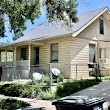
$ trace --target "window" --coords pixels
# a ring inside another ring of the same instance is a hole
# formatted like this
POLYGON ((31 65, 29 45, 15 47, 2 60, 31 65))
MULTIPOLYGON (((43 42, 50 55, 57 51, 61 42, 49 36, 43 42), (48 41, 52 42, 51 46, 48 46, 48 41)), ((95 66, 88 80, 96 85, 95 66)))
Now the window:
POLYGON ((104 20, 103 19, 99 19, 99 24, 100 28, 99 26, 100 30, 100 34, 104 34, 104 20))
POLYGON ((36 47, 35 50, 35 64, 39 64, 39 47, 36 47))
POLYGON ((26 48, 21 48, 21 60, 26 60, 26 48))
POLYGON ((89 62, 93 62, 91 63, 95 62, 95 44, 89 44, 89 62))
POLYGON ((58 62, 58 43, 54 43, 56 44, 51 44, 51 62, 58 62))

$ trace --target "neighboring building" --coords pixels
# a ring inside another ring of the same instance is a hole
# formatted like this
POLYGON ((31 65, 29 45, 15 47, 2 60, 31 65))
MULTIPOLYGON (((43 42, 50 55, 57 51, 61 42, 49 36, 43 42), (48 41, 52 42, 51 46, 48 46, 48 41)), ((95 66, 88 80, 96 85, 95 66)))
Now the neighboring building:
POLYGON ((10 50, 14 52, 14 61, 8 63, 7 58, 6 56, 6 62, 1 62, 1 65, 13 66, 17 68, 21 66, 26 66, 27 68, 22 74, 24 79, 29 77, 29 72, 31 69, 32 65, 37 65, 35 64, 44 65, 51 63, 51 67, 55 67, 61 70, 66 78, 76 79, 76 72, 77 74, 77 78, 88 78, 89 76, 89 69, 88 64, 92 64, 97 63, 100 65, 100 69, 102 74, 109 74, 110 66, 110 12, 108 8, 106 7, 98 9, 82 14, 78 15, 79 21, 76 23, 74 23, 72 28, 71 29, 64 25, 63 21, 59 22, 55 22, 41 25, 34 29, 26 35, 18 39, 11 44, 0 48, 1 52, 5 50, 6 52, 10 50))

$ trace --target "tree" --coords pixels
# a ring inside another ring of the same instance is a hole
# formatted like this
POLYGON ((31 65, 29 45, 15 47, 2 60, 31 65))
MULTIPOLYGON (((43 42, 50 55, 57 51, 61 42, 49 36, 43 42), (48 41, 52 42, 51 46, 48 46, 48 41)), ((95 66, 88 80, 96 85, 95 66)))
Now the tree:
POLYGON ((26 22, 27 20, 31 20, 32 23, 34 23, 34 19, 37 18, 42 14, 41 10, 42 6, 43 8, 44 6, 47 13, 47 15, 46 15, 49 22, 51 22, 57 20, 64 20, 67 25, 71 24, 72 22, 76 22, 78 20, 76 16, 77 13, 76 8, 78 5, 77 0, 41 0, 43 1, 39 0, 1 0, 0 3, 0 37, 5 37, 5 30, 6 32, 5 25, 7 19, 10 25, 9 28, 11 30, 9 31, 14 33, 14 35, 13 37, 15 38, 23 35, 23 32, 26 28, 26 22))

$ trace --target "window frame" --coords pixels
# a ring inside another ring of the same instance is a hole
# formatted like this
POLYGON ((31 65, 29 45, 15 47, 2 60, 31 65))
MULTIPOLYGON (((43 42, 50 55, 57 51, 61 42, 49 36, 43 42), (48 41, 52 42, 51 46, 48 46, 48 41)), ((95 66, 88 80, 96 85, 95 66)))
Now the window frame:
POLYGON ((104 19, 100 18, 99 19, 99 33, 102 35, 104 35, 104 19), (102 25, 103 24, 101 27, 101 21, 103 21, 102 25))
POLYGON ((27 60, 27 54, 26 53, 27 49, 28 48, 24 47, 20 49, 21 51, 21 60, 27 60), (23 58, 24 54, 25 54, 25 58, 23 58), (25 48, 25 53, 24 52, 23 48, 24 50, 25 48), (23 49, 23 53, 22 51, 23 49))
POLYGON ((89 63, 96 63, 96 44, 92 43, 89 43, 89 63), (94 61, 91 62, 90 59, 90 47, 91 45, 94 46, 94 61))
POLYGON ((58 63, 58 51, 59 53, 58 43, 54 43, 50 44, 50 62, 53 63, 58 63), (52 53, 57 53, 57 60, 52 60, 52 53), (55 44, 57 45, 57 51, 52 51, 52 45, 56 45, 55 44))

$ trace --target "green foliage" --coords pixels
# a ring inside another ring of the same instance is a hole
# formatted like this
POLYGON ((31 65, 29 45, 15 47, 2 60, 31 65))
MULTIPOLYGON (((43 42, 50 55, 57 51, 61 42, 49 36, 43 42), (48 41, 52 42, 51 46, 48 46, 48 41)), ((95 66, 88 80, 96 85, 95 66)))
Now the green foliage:
POLYGON ((10 99, 12 98, 8 99, 4 99, 0 101, 0 107, 1 109, 12 110, 20 108, 24 108, 25 107, 30 106, 30 104, 26 102, 21 101, 14 99, 10 99))
POLYGON ((58 76, 52 75, 52 82, 55 83, 59 82, 63 82, 64 78, 65 77, 61 74, 58 76))
POLYGON ((55 99, 56 95, 55 97, 55 91, 49 90, 45 91, 43 91, 40 93, 41 97, 41 99, 46 100, 51 100, 55 99))
POLYGON ((60 82, 63 82, 64 80, 64 76, 61 74, 60 74, 57 79, 59 83, 60 82))
POLYGON ((110 104, 108 107, 108 110, 110 110, 110 104))
POLYGON ((32 81, 27 82, 28 85, 49 85, 50 83, 50 76, 48 75, 42 75, 44 76, 40 79, 42 80, 37 80, 32 77, 32 81))
POLYGON ((46 2, 47 13, 48 11, 47 16, 49 20, 49 21, 62 20, 66 21, 67 24, 71 24, 73 22, 77 22, 78 20, 76 16, 77 13, 76 8, 78 5, 78 4, 77 0, 46 0, 45 4, 46 2))
POLYGON ((39 95, 40 89, 38 86, 30 86, 26 84, 4 84, 4 85, 0 87, 0 94, 3 94, 7 96, 20 97, 37 97, 38 93, 39 95))
MULTIPOLYGON (((0 36, 5 37, 5 24, 3 19, 1 17, 0 19, 0 36)), ((1 12, 0 14, 1 16, 1 12)))
POLYGON ((110 80, 110 76, 105 76, 107 77, 101 77, 102 80, 110 80))
POLYGON ((56 97, 62 97, 67 96, 79 91, 94 85, 97 84, 96 80, 81 80, 79 81, 75 81, 63 83, 63 84, 58 86, 57 89, 56 93, 56 97))
POLYGON ((77 0, 1 0, 0 3, 0 33, 0 37, 4 37, 5 35, 5 22, 8 21, 9 21, 10 27, 9 25, 10 32, 14 33, 14 40, 15 40, 19 37, 23 35, 23 32, 26 28, 26 21, 29 20, 33 23, 34 23, 35 18, 39 18, 39 17, 41 14, 41 10, 44 5, 47 13, 47 15, 46 13, 48 21, 51 22, 55 20, 63 20, 67 23, 65 24, 71 24, 73 22, 77 22, 78 18, 77 20, 76 14, 77 14, 76 8, 78 5, 77 0))
POLYGON ((42 80, 42 83, 48 85, 50 84, 50 76, 48 75, 44 75, 41 80, 42 80))

